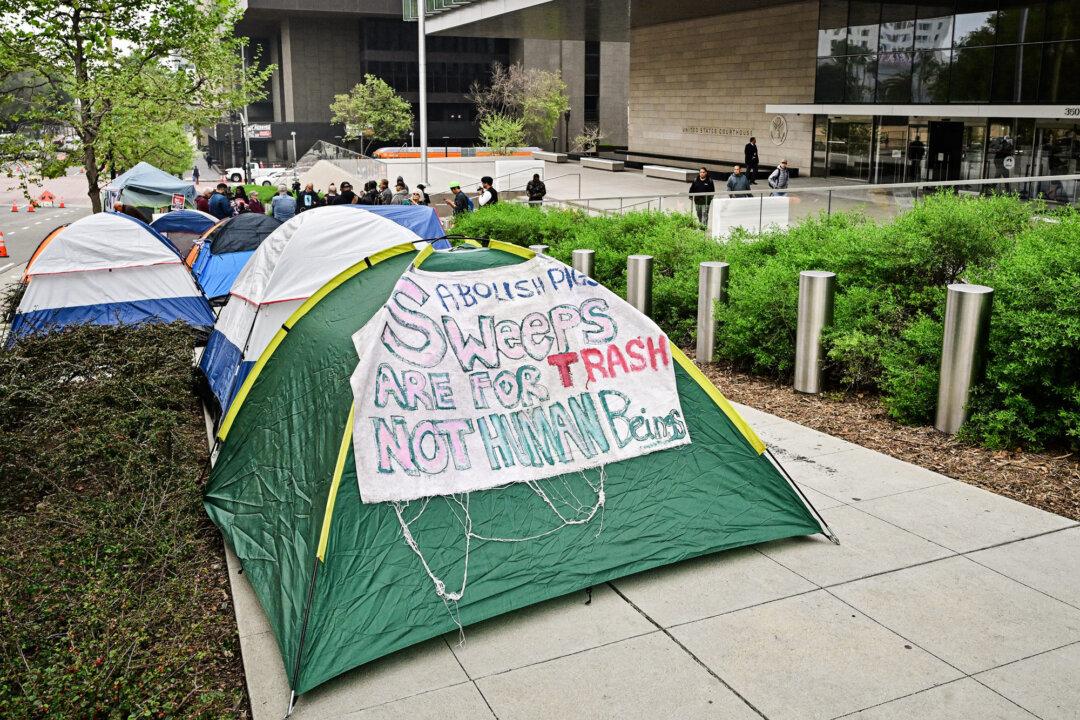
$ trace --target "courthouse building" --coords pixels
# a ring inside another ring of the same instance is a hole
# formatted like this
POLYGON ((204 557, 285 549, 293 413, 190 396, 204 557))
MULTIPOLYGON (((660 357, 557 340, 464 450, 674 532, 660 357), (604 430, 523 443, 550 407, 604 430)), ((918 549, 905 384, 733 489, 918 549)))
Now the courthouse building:
MULTIPOLYGON (((416 24, 402 20, 402 0, 246 0, 244 14, 235 31, 250 39, 248 62, 272 63, 277 67, 268 84, 266 98, 247 107, 253 159, 284 163, 292 159, 292 132, 296 133, 296 153, 301 156, 318 139, 341 145, 342 127, 331 125, 329 106, 335 94, 346 93, 369 73, 383 79, 414 106, 414 117, 418 117, 419 84, 416 24)), ((486 82, 493 63, 521 63, 525 66, 561 71, 568 86, 571 114, 556 127, 560 149, 589 125, 602 125, 606 144, 626 145, 628 49, 627 42, 589 42, 558 39, 536 40, 470 33, 463 37, 451 33, 427 39, 429 140, 434 146, 478 143, 475 109, 466 96, 473 81, 486 82)), ((211 133, 211 154, 229 164, 237 164, 241 153, 240 126, 235 122, 218 124, 211 133)), ((418 128, 414 128, 414 141, 419 142, 418 128)))
POLYGON ((747 138, 756 135, 763 168, 785 157, 804 174, 881 183, 1080 173, 1080 0, 957 0, 941 2, 881 2, 865 0, 717 0, 427 0, 433 15, 427 23, 429 33, 630 42, 628 152, 631 157, 661 157, 674 164, 740 161, 747 138))

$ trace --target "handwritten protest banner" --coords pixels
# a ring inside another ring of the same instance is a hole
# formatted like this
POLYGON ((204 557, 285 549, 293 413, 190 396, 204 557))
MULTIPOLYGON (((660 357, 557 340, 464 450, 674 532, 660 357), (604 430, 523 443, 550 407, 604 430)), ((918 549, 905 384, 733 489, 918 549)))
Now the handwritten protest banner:
POLYGON ((360 359, 352 378, 355 414, 353 440, 361 497, 365 503, 406 500, 480 490, 517 482, 532 481, 607 464, 691 442, 677 393, 669 341, 656 324, 606 288, 547 255, 513 266, 468 272, 432 273, 412 268, 401 277, 385 306, 353 338, 360 359))

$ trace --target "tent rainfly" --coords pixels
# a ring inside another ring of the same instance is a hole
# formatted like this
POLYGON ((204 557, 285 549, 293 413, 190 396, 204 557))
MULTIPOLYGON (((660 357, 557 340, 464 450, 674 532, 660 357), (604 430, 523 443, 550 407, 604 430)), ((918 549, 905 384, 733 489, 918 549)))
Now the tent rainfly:
POLYGON ((217 218, 207 213, 192 209, 170 211, 163 214, 150 223, 151 227, 167 237, 175 245, 182 255, 187 255, 191 250, 195 241, 218 222, 217 218))
POLYGON ((118 200, 127 204, 139 207, 157 208, 170 206, 173 194, 183 194, 186 206, 193 206, 196 193, 193 183, 178 178, 146 162, 140 162, 114 179, 102 191, 106 203, 118 200))
POLYGON ((487 248, 418 251, 409 243, 388 248, 352 265, 316 292, 280 325, 231 406, 218 431, 218 454, 204 495, 204 506, 240 559, 275 635, 295 697, 354 667, 463 626, 616 578, 701 555, 780 538, 831 532, 727 400, 650 320, 608 290, 553 259, 493 241, 487 248))
POLYGON ((244 213, 218 223, 204 235, 202 239, 191 248, 186 261, 204 292, 211 302, 223 301, 227 299, 235 279, 249 259, 265 238, 280 226, 281 222, 271 216, 257 213, 244 213))
POLYGON ((182 321, 207 331, 214 325, 214 317, 210 307, 171 242, 145 224, 127 215, 107 212, 90 215, 55 230, 44 239, 28 262, 24 280, 28 283, 12 325, 12 338, 78 324, 129 324, 182 321))
POLYGON ((330 279, 359 260, 380 250, 407 242, 421 243, 443 237, 443 231, 433 208, 425 206, 382 206, 336 205, 303 212, 283 224, 266 238, 236 277, 227 303, 221 311, 200 363, 212 394, 223 413, 245 376, 282 324, 301 304, 330 279))

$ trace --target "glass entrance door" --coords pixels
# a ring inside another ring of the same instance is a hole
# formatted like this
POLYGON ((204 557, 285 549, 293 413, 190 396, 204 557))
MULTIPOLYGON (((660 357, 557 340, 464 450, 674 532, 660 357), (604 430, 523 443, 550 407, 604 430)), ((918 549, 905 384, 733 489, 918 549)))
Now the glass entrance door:
POLYGON ((827 175, 833 177, 843 177, 866 182, 870 179, 872 123, 871 118, 852 118, 838 117, 829 119, 827 175))
POLYGON ((874 176, 874 182, 882 184, 905 182, 907 173, 908 125, 904 124, 883 124, 878 127, 876 141, 874 176))

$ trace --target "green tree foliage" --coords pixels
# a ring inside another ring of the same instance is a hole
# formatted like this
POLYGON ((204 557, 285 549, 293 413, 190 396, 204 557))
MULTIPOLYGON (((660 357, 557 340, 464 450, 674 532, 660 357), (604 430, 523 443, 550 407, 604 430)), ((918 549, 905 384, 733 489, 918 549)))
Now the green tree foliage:
POLYGON ((559 120, 566 111, 570 109, 566 84, 559 73, 535 68, 526 69, 520 63, 509 66, 494 65, 489 83, 485 85, 475 82, 470 89, 469 97, 475 105, 481 120, 492 115, 501 115, 521 119, 526 140, 538 145, 546 144, 552 136, 559 120))
POLYGON ((237 0, 147 0, 138 4, 116 0, 0 0, 0 82, 24 81, 17 88, 26 103, 8 119, 20 131, 0 141, 0 154, 31 167, 30 178, 55 176, 71 165, 83 166, 93 208, 99 211, 102 174, 118 150, 118 138, 126 136, 126 152, 135 145, 133 138, 144 138, 151 148, 160 140, 140 126, 174 124, 196 128, 215 122, 227 112, 263 96, 264 85, 273 68, 241 67, 240 54, 247 40, 235 37, 232 31, 242 12, 237 0), (56 133, 73 135, 71 142, 54 142, 56 133))
POLYGON ((362 83, 357 84, 347 94, 336 94, 330 108, 332 114, 331 122, 344 124, 346 129, 345 140, 360 140, 362 155, 364 140, 394 140, 404 137, 413 127, 413 116, 410 104, 402 98, 384 80, 367 73, 362 83))
POLYGON ((482 118, 480 125, 480 137, 485 146, 490 147, 493 153, 499 155, 508 155, 512 153, 512 149, 522 145, 524 136, 523 123, 520 119, 498 113, 493 113, 482 118))

